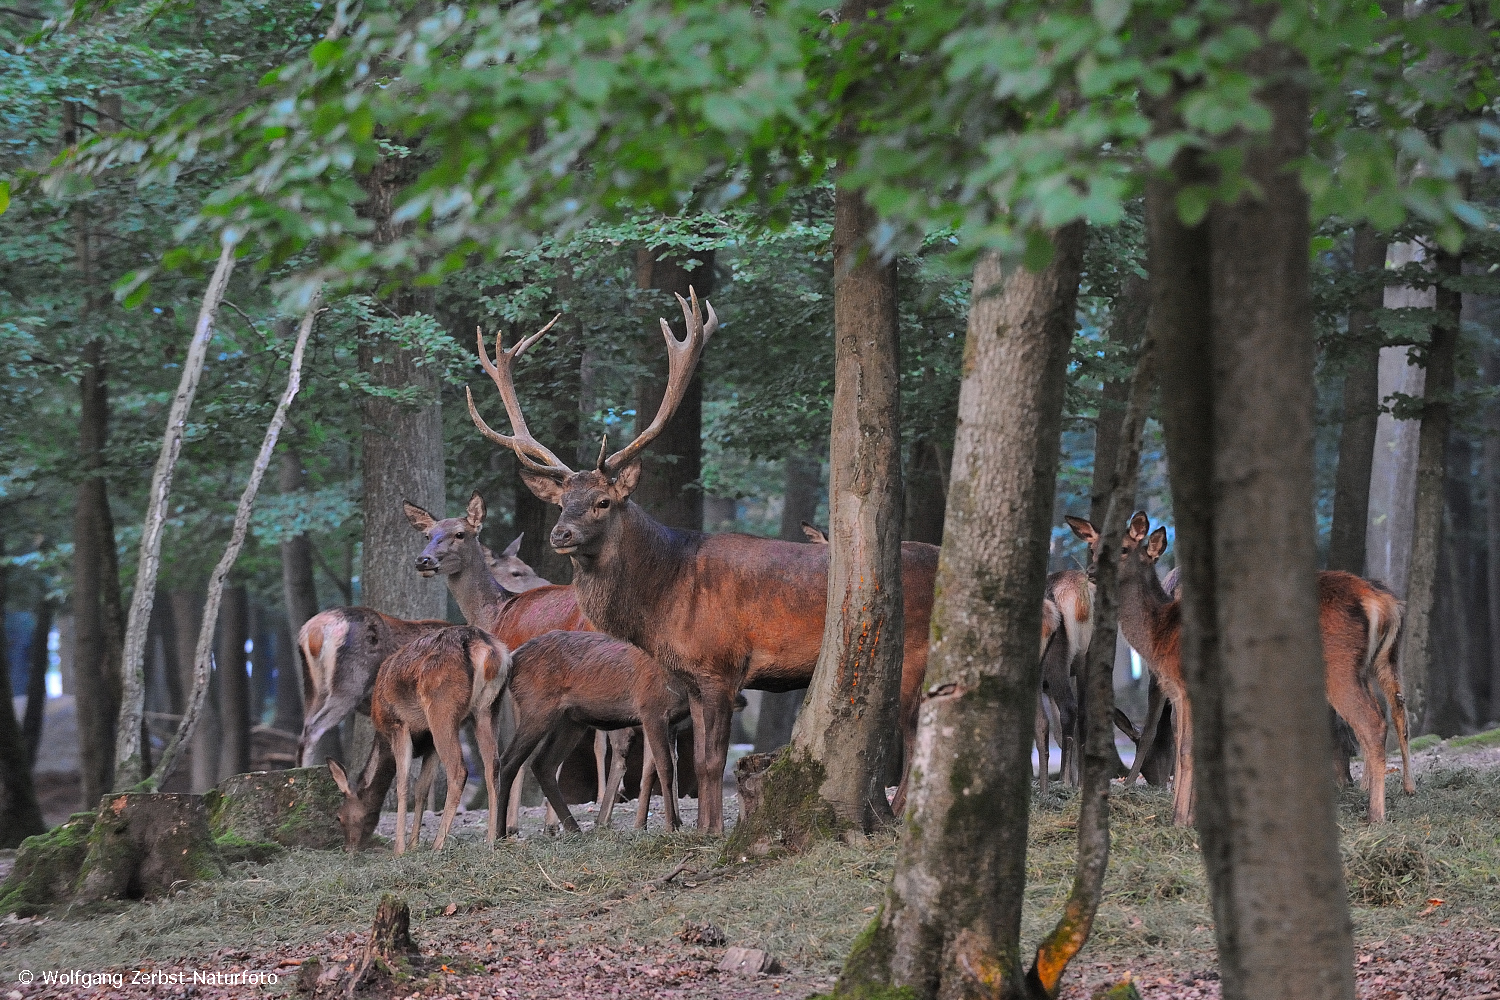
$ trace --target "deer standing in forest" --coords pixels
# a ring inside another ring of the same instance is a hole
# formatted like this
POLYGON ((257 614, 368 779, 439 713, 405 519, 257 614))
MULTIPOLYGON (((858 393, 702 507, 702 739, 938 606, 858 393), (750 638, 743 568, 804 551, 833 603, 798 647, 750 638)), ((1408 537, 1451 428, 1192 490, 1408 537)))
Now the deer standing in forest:
MULTIPOLYGON (((545 328, 505 351, 497 339, 494 362, 480 331, 480 359, 502 399, 514 434, 496 433, 483 419, 469 394, 470 416, 486 438, 516 452, 524 482, 538 498, 563 508, 549 539, 555 551, 571 557, 579 608, 599 630, 639 646, 688 686, 700 802, 698 828, 723 832, 722 787, 734 701, 741 688, 781 691, 807 686, 818 656, 827 601, 828 548, 736 534, 709 534, 662 526, 629 499, 641 474, 640 454, 662 431, 682 399, 703 347, 718 323, 710 305, 705 316, 694 294, 690 301, 679 296, 687 333, 680 341, 662 319, 669 362, 667 388, 656 416, 628 445, 611 455, 603 448, 594 469, 576 473, 531 435, 519 405, 512 377, 512 363, 545 332, 545 328)), ((921 684, 925 671, 938 547, 911 542, 902 544, 905 626, 900 718, 907 765, 912 761, 921 684)), ((899 812, 905 800, 905 776, 892 807, 899 812)))
MULTIPOLYGON (((404 620, 364 606, 331 608, 311 617, 300 629, 297 639, 302 656, 302 678, 305 721, 298 743, 298 765, 308 767, 315 744, 329 730, 337 726, 354 711, 368 716, 376 672, 385 659, 416 637, 452 624, 444 620, 404 620)), ((493 579, 508 592, 516 594, 550 585, 517 555, 521 540, 519 536, 498 556, 486 548, 481 550, 493 579)))
MULTIPOLYGON (((1351 726, 1362 748, 1364 763, 1362 786, 1369 792, 1368 821, 1381 824, 1385 817, 1386 719, 1372 688, 1378 684, 1390 707, 1402 757, 1403 791, 1413 794, 1404 703, 1396 657, 1403 607, 1387 588, 1342 571, 1325 571, 1318 574, 1319 616, 1325 667, 1325 690, 1330 705, 1351 726)), ((1154 567, 1168 545, 1164 526, 1152 531, 1145 513, 1135 513, 1123 541, 1119 582, 1119 621, 1128 642, 1144 657, 1172 706, 1177 750, 1173 816, 1175 825, 1190 825, 1193 820, 1192 718, 1181 662, 1181 602, 1166 592, 1154 567)))
MULTIPOLYGON (((367 835, 366 827, 372 808, 377 818, 383 789, 378 797, 371 793, 391 758, 397 790, 396 855, 401 856, 407 847, 406 815, 410 765, 420 737, 430 738, 430 750, 423 741, 422 767, 411 839, 415 846, 420 828, 421 800, 436 773, 436 760, 441 760, 449 781, 445 805, 433 849, 441 850, 450 831, 467 776, 459 730, 468 719, 474 720, 481 765, 490 802, 496 802, 495 773, 498 756, 492 710, 509 678, 512 658, 508 650, 483 630, 469 626, 451 626, 420 636, 394 653, 377 672, 370 713, 378 737, 358 789, 352 788, 342 767, 330 759, 329 770, 346 799, 337 816, 346 833, 346 845, 358 846, 367 835)), ((487 841, 495 843, 498 810, 489 810, 487 841)))

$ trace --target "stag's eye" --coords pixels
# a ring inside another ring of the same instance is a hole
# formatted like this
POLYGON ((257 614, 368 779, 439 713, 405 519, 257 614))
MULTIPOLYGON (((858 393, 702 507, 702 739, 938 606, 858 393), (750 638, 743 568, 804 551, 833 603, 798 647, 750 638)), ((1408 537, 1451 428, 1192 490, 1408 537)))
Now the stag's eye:
POLYGON ((596 503, 596 508, 601 510, 606 509, 610 506, 610 502, 608 498, 600 498, 596 503))
POLYGON ((455 534, 456 539, 463 540, 465 536, 463 532, 461 531, 455 534))

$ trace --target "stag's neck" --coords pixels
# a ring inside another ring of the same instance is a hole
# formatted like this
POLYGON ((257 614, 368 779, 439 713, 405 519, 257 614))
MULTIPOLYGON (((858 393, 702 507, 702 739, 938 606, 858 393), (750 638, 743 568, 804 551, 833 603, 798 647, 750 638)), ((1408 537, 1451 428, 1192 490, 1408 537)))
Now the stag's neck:
POLYGON ((477 554, 464 569, 447 577, 449 590, 468 624, 493 631, 500 607, 511 595, 498 584, 483 563, 482 554, 477 554))
POLYGON ((704 535, 700 532, 664 527, 633 502, 626 502, 617 534, 593 557, 573 557, 574 573, 573 583, 582 612, 599 630, 634 644, 656 656, 666 638, 655 625, 661 611, 675 599, 676 582, 689 572, 704 535))
POLYGON ((1120 628, 1129 644, 1138 652, 1149 658, 1153 654, 1157 630, 1173 600, 1163 589, 1153 567, 1130 558, 1122 565, 1118 581, 1118 616, 1120 628))

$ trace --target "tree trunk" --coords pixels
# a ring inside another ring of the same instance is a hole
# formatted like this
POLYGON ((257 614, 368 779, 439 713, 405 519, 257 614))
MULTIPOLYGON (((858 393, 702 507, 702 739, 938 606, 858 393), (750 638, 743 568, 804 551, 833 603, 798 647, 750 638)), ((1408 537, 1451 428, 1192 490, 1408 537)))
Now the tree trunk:
POLYGON ((946 489, 945 477, 947 470, 943 468, 940 448, 934 438, 923 436, 913 441, 910 448, 910 457, 905 470, 905 523, 903 531, 903 539, 940 545, 942 540, 946 489))
POLYGON ((896 264, 878 261, 866 240, 879 218, 857 193, 842 189, 836 193, 834 235, 835 383, 830 444, 830 556, 824 633, 805 707, 793 729, 789 764, 817 768, 818 797, 833 810, 837 825, 869 831, 892 820, 884 778, 897 724, 904 637, 901 548, 902 510, 899 355, 896 264))
POLYGON ((1404 625, 1400 655, 1405 699, 1413 736, 1429 731, 1428 708, 1431 664, 1431 623, 1436 591, 1438 554, 1443 544, 1443 522, 1445 461, 1451 416, 1451 397, 1455 382, 1455 362, 1460 326, 1461 292, 1442 283, 1462 275, 1462 256, 1438 250, 1434 261, 1437 286, 1435 302, 1437 317, 1431 329, 1425 367, 1425 401, 1422 412, 1416 474, 1416 486, 1404 625))
MULTIPOLYGON (((801 526, 803 522, 814 523, 822 493, 821 462, 803 451, 793 451, 784 460, 785 487, 783 509, 779 537, 784 541, 807 542, 801 526)), ((754 737, 755 753, 767 753, 780 749, 790 741, 796 718, 805 700, 806 688, 800 688, 789 692, 762 692, 754 737)))
POLYGON ((561 513, 561 509, 534 496, 521 478, 519 460, 510 455, 508 461, 512 469, 514 522, 514 532, 523 538, 518 555, 542 577, 553 582, 568 582, 571 578, 571 560, 554 552, 549 541, 551 531, 561 513))
MULTIPOLYGON (((15 848, 27 837, 44 832, 47 828, 44 822, 32 779, 32 753, 28 750, 21 726, 15 717, 10 664, 8 634, 2 625, 8 597, 9 566, 5 559, 3 535, 0 535, 0 848, 15 848)), ((45 647, 45 634, 41 640, 45 647)))
POLYGON ((215 784, 230 776, 248 771, 250 762, 250 698, 245 645, 250 636, 248 593, 244 585, 236 583, 226 589, 218 621, 216 667, 219 684, 220 744, 218 775, 215 784))
MULTIPOLYGON (((1500 400, 1491 401, 1488 412, 1487 431, 1483 447, 1483 460, 1486 497, 1486 567, 1488 587, 1488 613, 1490 642, 1488 667, 1489 685, 1489 703, 1486 719, 1500 722, 1500 400)), ((1489 352, 1486 367, 1487 383, 1500 388, 1500 345, 1489 352)))
POLYGON ((77 486, 73 528, 75 644, 74 664, 83 808, 93 809, 114 780, 115 727, 121 698, 120 682, 121 634, 116 625, 121 617, 115 533, 109 504, 107 481, 103 473, 108 429, 108 401, 103 339, 95 338, 84 344, 81 361, 80 462, 86 476, 77 486))
POLYGON ((183 668, 178 656, 179 648, 177 640, 178 627, 169 591, 161 590, 153 604, 154 628, 160 641, 163 673, 162 682, 166 700, 164 710, 170 714, 180 715, 185 701, 185 693, 183 687, 183 668))
POLYGON ((1381 333, 1376 314, 1383 304, 1383 277, 1388 245, 1367 223, 1355 228, 1353 244, 1353 266, 1356 273, 1371 284, 1356 295, 1348 316, 1349 360, 1343 388, 1343 418, 1340 437, 1328 561, 1328 568, 1363 575, 1369 517, 1371 478, 1380 405, 1379 378, 1381 333))
MULTIPOLYGON (((285 654, 279 658, 276 681, 276 728, 292 733, 300 732, 303 718, 301 690, 302 673, 296 639, 303 625, 318 612, 319 605, 316 587, 311 537, 304 533, 283 540, 280 544, 284 606, 286 611, 285 654)), ((306 489, 306 468, 296 448, 292 446, 284 451, 279 468, 279 487, 283 494, 299 492, 306 489)))
POLYGON ((1037 649, 1059 449, 1062 407, 1085 235, 1081 222, 1056 233, 1054 259, 1040 274, 1018 271, 1003 278, 998 259, 986 255, 975 268, 934 617, 932 645, 902 841, 886 903, 846 960, 839 988, 853 992, 869 983, 910 987, 917 997, 1024 997, 1019 935, 1025 885, 1032 725, 1041 681, 1037 649))
MULTIPOLYGON (((1308 278, 1308 204, 1289 165, 1306 152, 1308 106, 1297 57, 1271 42, 1247 58, 1247 71, 1272 81, 1256 95, 1272 114, 1271 133, 1246 150, 1245 172, 1265 196, 1212 207, 1207 222, 1187 228, 1176 215, 1179 187, 1211 178, 1192 152, 1179 154, 1173 179, 1150 182, 1147 197, 1153 295, 1151 323, 1157 347, 1183 598, 1181 649, 1192 713, 1198 823, 1212 895, 1224 998, 1354 998, 1353 950, 1329 766, 1333 749, 1326 715, 1316 581, 1313 508, 1314 351, 1308 278)), ((1246 19, 1258 35, 1266 33, 1272 11, 1252 7, 1246 19)))
POLYGON ((34 769, 44 728, 47 693, 46 676, 50 663, 48 644, 53 621, 54 606, 43 588, 36 605, 36 622, 29 654, 27 689, 27 704, 22 727, 23 739, 27 754, 28 767, 34 769))
MULTIPOLYGON (((651 448, 642 455, 642 476, 632 499, 662 524, 694 530, 703 529, 703 496, 700 484, 702 457, 702 375, 696 371, 677 409, 651 448)), ((691 286, 702 300, 714 293, 714 250, 670 252, 660 247, 637 251, 637 284, 640 289, 654 289, 687 297, 691 286), (690 261, 700 262, 688 271, 690 261)), ((666 378, 655 374, 642 378, 636 386, 637 430, 643 429, 657 413, 666 388, 666 378)), ((653 335, 647 352, 653 371, 662 365, 660 343, 653 335)), ((681 319, 670 319, 675 336, 684 336, 681 319)), ((681 316, 674 302, 666 312, 667 317, 681 316)))
POLYGON ((201 793, 215 787, 220 779, 223 740, 221 723, 222 689, 221 673, 216 669, 211 669, 206 684, 204 699, 194 733, 191 740, 191 791, 201 793))

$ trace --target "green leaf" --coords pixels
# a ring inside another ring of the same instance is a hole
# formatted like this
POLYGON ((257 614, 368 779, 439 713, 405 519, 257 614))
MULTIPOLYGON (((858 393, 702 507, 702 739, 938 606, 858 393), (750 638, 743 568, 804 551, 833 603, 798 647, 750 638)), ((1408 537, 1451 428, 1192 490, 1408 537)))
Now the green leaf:
POLYGON ((1189 185, 1178 192, 1176 200, 1179 219, 1186 226, 1196 226, 1206 217, 1212 201, 1212 188, 1205 185, 1189 185))
POLYGON ((10 203, 10 186, 8 181, 0 181, 0 215, 4 214, 10 203))

